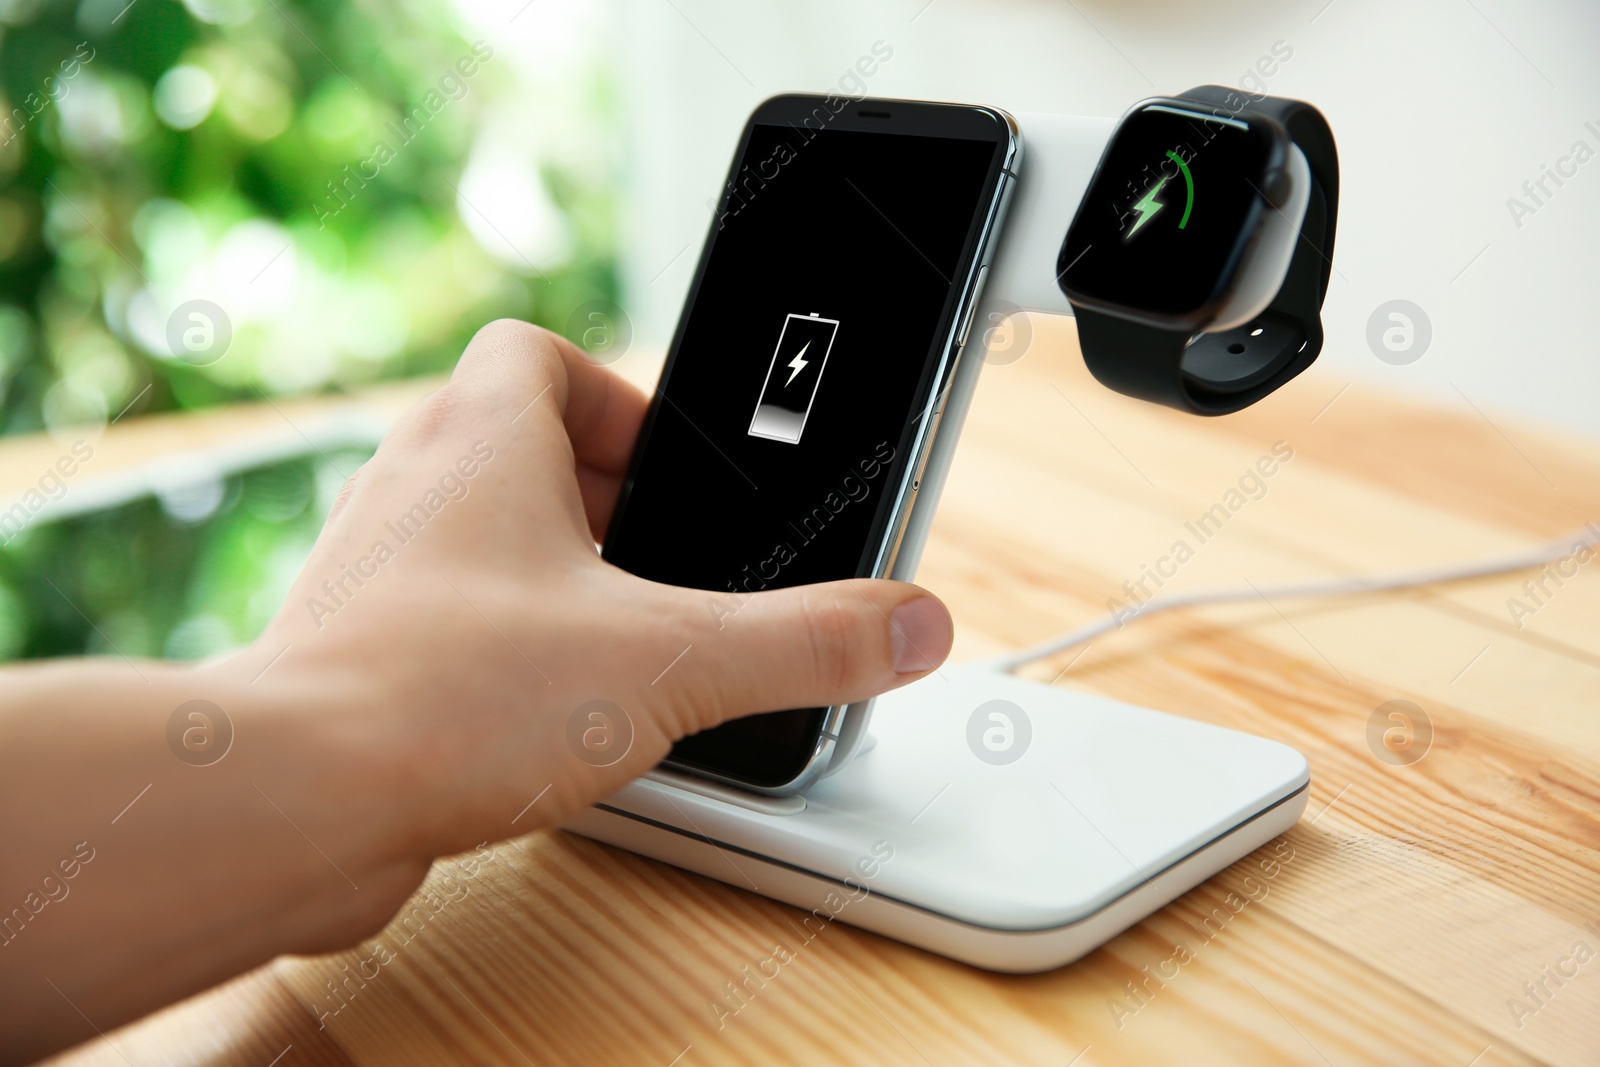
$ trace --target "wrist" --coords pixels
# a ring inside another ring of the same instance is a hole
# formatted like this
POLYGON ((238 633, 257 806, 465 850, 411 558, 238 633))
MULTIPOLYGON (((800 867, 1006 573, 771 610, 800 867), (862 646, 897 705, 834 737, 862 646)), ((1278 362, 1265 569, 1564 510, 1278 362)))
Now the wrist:
MULTIPOLYGON (((379 929, 420 882, 429 865, 415 834, 418 805, 381 733, 362 726, 378 716, 346 714, 349 708, 364 709, 357 678, 285 668, 287 657, 262 674, 268 660, 248 649, 225 659, 192 666, 106 658, 17 667, 7 670, 8 712, 0 718, 0 750, 14 756, 0 785, 0 807, 15 814, 0 879, 8 902, 52 892, 50 911, 12 935, 0 953, 0 993, 35 1030, 39 1054, 78 1038, 79 1017, 35 977, 46 964, 72 989, 75 1004, 107 1029, 285 952, 318 952, 344 947, 379 929)), ((0 1024, 0 1045, 14 1036, 0 1024)))
MULTIPOLYGON (((189 687, 223 710, 223 727, 233 730, 233 750, 219 759, 219 767, 236 761, 232 776, 249 778, 252 787, 300 827, 318 826, 331 845, 313 837, 320 850, 336 850, 359 868, 411 860, 432 860, 425 828, 427 784, 419 780, 421 740, 391 713, 395 701, 375 673, 309 649, 266 638, 228 657, 194 666, 189 687)), ((182 747, 169 730, 169 747, 182 747)))

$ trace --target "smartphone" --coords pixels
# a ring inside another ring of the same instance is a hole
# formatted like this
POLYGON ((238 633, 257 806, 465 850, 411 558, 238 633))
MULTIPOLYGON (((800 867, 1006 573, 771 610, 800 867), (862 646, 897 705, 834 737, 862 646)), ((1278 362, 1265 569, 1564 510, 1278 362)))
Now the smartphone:
MULTIPOLYGON (((745 595, 768 589, 890 573, 905 544, 906 523, 939 422, 941 397, 957 366, 1014 177, 1022 144, 1011 117, 991 107, 785 94, 758 105, 742 131, 686 301, 602 547, 604 559, 646 579, 706 591, 707 611, 721 627, 735 627, 745 595)), ((679 741, 664 766, 769 795, 793 794, 811 783, 860 735, 866 705, 775 710, 724 724, 679 741)))

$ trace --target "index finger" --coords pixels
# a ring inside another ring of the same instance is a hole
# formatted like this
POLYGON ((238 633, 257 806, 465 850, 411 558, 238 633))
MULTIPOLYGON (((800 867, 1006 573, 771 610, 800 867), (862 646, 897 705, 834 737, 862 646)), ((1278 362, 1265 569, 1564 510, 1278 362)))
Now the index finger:
POLYGON ((625 472, 647 405, 644 395, 628 382, 588 359, 578 347, 559 335, 522 321, 506 319, 493 321, 476 332, 452 374, 451 386, 520 423, 535 416, 542 404, 553 404, 573 448, 577 464, 603 474, 619 476, 625 472))

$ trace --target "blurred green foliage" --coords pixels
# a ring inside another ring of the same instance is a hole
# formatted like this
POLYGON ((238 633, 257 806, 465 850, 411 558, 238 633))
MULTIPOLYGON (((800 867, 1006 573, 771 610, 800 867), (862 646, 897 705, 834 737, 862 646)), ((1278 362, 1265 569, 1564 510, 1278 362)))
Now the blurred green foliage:
MULTIPOLYGON (((508 315, 561 329, 573 308, 593 299, 617 300, 611 171, 604 150, 612 112, 609 72, 597 61, 532 102, 514 47, 480 31, 448 0, 133 0, 0 0, 0 435, 25 433, 159 411, 353 388, 372 381, 447 370, 478 325, 508 315), (167 328, 175 308, 194 298, 214 302, 231 323, 232 341, 221 357, 200 367, 175 357, 167 328), (546 135, 538 119, 551 114, 566 132, 546 135)), ((279 571, 285 545, 304 549, 321 518, 312 507, 271 522, 252 506, 252 477, 226 482, 241 503, 196 527, 156 500, 28 531, 0 549, 0 654, 38 657, 84 650, 193 656, 249 638, 264 620, 257 593, 279 571)))
POLYGON ((0 660, 83 653, 190 660, 202 658, 235 646, 258 633, 276 611, 302 565, 346 476, 369 457, 370 452, 340 450, 212 480, 206 479, 113 508, 25 529, 0 552, 0 660))

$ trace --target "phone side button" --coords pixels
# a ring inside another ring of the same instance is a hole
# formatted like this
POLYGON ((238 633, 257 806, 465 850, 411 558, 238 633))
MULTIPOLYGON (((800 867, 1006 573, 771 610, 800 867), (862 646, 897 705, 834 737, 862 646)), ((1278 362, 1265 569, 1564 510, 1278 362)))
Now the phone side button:
POLYGON ((967 342, 969 332, 973 322, 988 268, 987 264, 980 266, 963 323, 958 336, 958 345, 964 347, 967 342))

